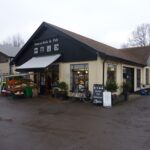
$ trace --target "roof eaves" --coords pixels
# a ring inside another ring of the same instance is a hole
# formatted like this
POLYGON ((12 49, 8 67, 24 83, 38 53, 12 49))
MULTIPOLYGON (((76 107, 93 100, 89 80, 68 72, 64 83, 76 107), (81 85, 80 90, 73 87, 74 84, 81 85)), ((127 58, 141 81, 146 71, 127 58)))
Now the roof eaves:
POLYGON ((6 57, 10 57, 9 56, 1 51, 0 52, 0 53, 6 57))
POLYGON ((40 26, 38 28, 31 36, 21 49, 17 54, 14 59, 14 63, 17 58, 23 51, 28 45, 36 35, 45 25, 46 27, 46 23, 44 22, 42 22, 40 26))

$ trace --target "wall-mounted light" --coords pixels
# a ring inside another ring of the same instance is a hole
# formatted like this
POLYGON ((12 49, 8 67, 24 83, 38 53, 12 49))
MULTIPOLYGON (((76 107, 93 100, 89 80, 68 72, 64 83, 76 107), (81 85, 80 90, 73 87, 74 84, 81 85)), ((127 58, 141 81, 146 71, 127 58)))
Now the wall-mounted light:
POLYGON ((110 68, 111 71, 115 71, 115 68, 113 67, 110 68))

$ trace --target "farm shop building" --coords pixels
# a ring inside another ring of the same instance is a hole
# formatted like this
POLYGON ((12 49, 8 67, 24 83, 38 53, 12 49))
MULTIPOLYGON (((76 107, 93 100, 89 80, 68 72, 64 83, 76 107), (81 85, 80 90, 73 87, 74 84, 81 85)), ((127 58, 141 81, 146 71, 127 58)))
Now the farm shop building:
MULTIPOLYGON (((115 80, 120 87, 123 82, 129 82, 132 86, 131 92, 138 91, 141 87, 141 83, 149 87, 150 81, 150 69, 148 66, 150 63, 150 47, 144 47, 124 49, 120 50, 88 38, 72 32, 53 25, 45 22, 43 22, 16 56, 14 60, 17 67, 17 71, 22 72, 34 72, 34 81, 39 85, 41 94, 45 94, 43 93, 51 87, 49 86, 53 84, 57 81, 65 81, 69 87, 69 91, 74 90, 78 87, 82 86, 87 88, 93 92, 93 84, 101 84, 105 85, 107 80, 110 79, 115 80)), ((117 92, 120 93, 121 89, 119 88, 117 92)))

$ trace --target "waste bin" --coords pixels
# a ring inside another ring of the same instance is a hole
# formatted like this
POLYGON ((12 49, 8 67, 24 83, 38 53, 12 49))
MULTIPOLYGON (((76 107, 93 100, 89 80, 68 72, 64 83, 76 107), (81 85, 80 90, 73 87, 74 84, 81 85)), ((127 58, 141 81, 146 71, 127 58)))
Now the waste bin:
POLYGON ((25 91, 25 96, 28 97, 32 97, 32 88, 30 87, 26 87, 24 93, 25 91))

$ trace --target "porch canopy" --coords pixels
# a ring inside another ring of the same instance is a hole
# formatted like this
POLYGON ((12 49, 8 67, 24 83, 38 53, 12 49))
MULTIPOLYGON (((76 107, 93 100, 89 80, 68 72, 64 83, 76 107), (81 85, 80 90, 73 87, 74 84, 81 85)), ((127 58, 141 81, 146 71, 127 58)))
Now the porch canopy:
POLYGON ((43 56, 37 57, 33 57, 29 60, 20 66, 16 67, 16 69, 17 71, 28 70, 43 69, 47 67, 55 61, 61 56, 60 54, 56 54, 56 55, 43 56))

